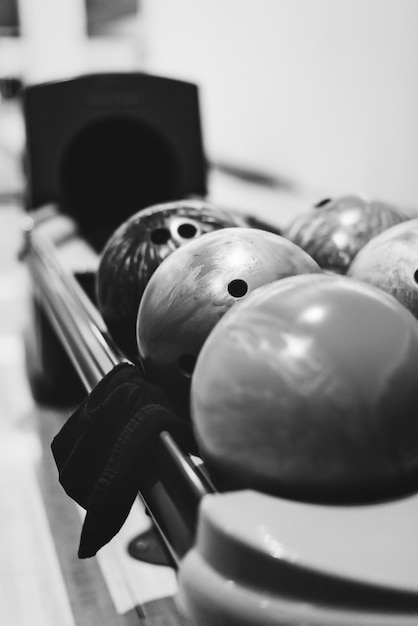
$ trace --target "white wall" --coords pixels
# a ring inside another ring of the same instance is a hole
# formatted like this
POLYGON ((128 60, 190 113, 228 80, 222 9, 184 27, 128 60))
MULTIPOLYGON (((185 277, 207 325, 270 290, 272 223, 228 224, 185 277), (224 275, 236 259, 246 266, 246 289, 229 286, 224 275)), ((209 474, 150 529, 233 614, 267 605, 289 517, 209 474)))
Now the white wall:
MULTIPOLYGON (((124 24, 122 28, 114 33, 110 27, 107 36, 87 39, 87 20, 85 0, 18 0, 21 29, 21 36, 18 42, 20 51, 21 74, 26 84, 70 78, 83 73, 110 71, 129 71, 138 69, 140 61, 140 38, 137 34, 136 17, 132 17, 129 24, 124 24)), ((4 64, 0 59, 0 72, 4 64)))
POLYGON ((333 193, 357 191, 405 204, 418 205, 418 0, 142 0, 145 67, 148 71, 196 82, 200 85, 206 147, 211 158, 229 160, 290 177, 308 188, 333 193))
POLYGON ((19 0, 19 9, 23 54, 23 75, 26 82, 38 82, 71 76, 75 73, 79 72, 83 62, 82 54, 85 28, 85 13, 84 0, 19 0))

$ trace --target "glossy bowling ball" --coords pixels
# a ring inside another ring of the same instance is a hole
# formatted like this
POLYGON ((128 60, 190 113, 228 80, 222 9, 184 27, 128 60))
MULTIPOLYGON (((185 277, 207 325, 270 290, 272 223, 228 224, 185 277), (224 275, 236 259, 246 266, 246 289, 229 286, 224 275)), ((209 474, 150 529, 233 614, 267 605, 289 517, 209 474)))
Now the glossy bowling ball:
POLYGON ((236 222, 234 218, 224 211, 205 201, 190 199, 155 205, 136 213, 118 227, 106 244, 101 254, 96 279, 96 290, 98 307, 112 337, 121 350, 133 361, 137 361, 136 332, 136 320, 139 303, 145 288, 151 276, 163 260, 178 248, 203 234, 226 227, 234 226, 236 222))
POLYGON ((387 228, 404 221, 408 218, 401 210, 389 204, 378 201, 367 200, 358 195, 346 195, 332 199, 326 199, 320 202, 308 212, 297 216, 283 231, 283 235, 307 251, 318 263, 325 270, 341 274, 345 274, 354 257, 365 244, 373 237, 387 228))
POLYGON ((191 395, 191 417, 202 457, 215 481, 223 489, 253 489, 279 496, 306 501, 351 503, 391 497, 418 487, 418 323, 411 313, 391 296, 376 288, 347 277, 323 273, 318 275, 295 276, 261 287, 238 306, 229 311, 210 334, 199 355, 192 380, 191 395))
POLYGON ((418 217, 390 228, 370 240, 358 254, 349 268, 348 275, 352 277, 378 287, 391 294, 405 306, 418 318, 418 217))
POLYGON ((137 325, 137 338, 140 360, 149 379, 162 387, 181 411, 187 413, 189 409, 190 381, 197 356, 208 335, 227 310, 263 284, 294 274, 321 272, 316 262, 299 247, 280 236, 258 229, 238 227, 225 229, 205 235, 177 250, 161 264, 148 283, 139 307, 137 325))

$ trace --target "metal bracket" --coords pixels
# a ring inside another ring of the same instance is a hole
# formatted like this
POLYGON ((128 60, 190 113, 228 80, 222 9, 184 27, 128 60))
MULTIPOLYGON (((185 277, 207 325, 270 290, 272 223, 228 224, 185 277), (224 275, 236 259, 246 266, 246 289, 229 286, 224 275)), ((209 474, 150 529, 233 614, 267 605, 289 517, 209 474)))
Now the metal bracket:
POLYGON ((173 566, 173 561, 158 532, 153 527, 148 530, 140 534, 128 543, 128 552, 131 557, 137 560, 157 565, 173 566))

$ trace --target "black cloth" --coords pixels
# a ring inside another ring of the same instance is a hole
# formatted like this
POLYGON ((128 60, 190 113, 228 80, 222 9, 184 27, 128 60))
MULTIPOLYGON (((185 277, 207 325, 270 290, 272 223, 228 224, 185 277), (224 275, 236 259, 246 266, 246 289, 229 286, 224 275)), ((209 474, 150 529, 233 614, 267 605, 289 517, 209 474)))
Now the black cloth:
POLYGON ((161 389, 149 383, 140 369, 130 363, 123 363, 114 367, 97 385, 72 414, 52 441, 51 448, 59 473, 59 481, 68 495, 86 510, 78 552, 80 558, 91 557, 119 531, 126 519, 138 493, 156 472, 159 435, 163 431, 171 432, 179 446, 191 452, 197 452, 190 421, 176 415, 172 410, 169 401, 161 389))

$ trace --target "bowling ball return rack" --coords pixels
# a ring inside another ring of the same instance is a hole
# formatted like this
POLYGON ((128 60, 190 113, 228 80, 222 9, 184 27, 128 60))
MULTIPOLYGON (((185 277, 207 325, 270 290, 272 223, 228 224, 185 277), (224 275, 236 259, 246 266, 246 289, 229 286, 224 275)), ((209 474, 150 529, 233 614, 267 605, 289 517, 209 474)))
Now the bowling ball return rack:
MULTIPOLYGON (((362 508, 314 505, 287 501, 249 490, 225 493, 217 489, 201 460, 180 448, 169 433, 160 434, 158 471, 154 482, 138 494, 161 542, 163 561, 177 571, 179 582, 179 601, 196 626, 222 625, 229 626, 295 626, 302 623, 306 626, 413 626, 418 622, 418 543, 415 538, 418 515, 418 496, 414 494, 397 502, 380 503, 362 508)), ((24 243, 22 253, 30 275, 35 320, 27 337, 28 366, 35 397, 45 395, 76 403, 117 365, 127 360, 112 341, 94 301, 94 282, 99 256, 80 235, 75 221, 52 204, 27 213, 24 218, 24 243), (37 376, 51 373, 42 369, 46 365, 53 370, 54 377, 45 387, 37 376), (45 359, 45 340, 49 342, 50 360, 45 359)))

